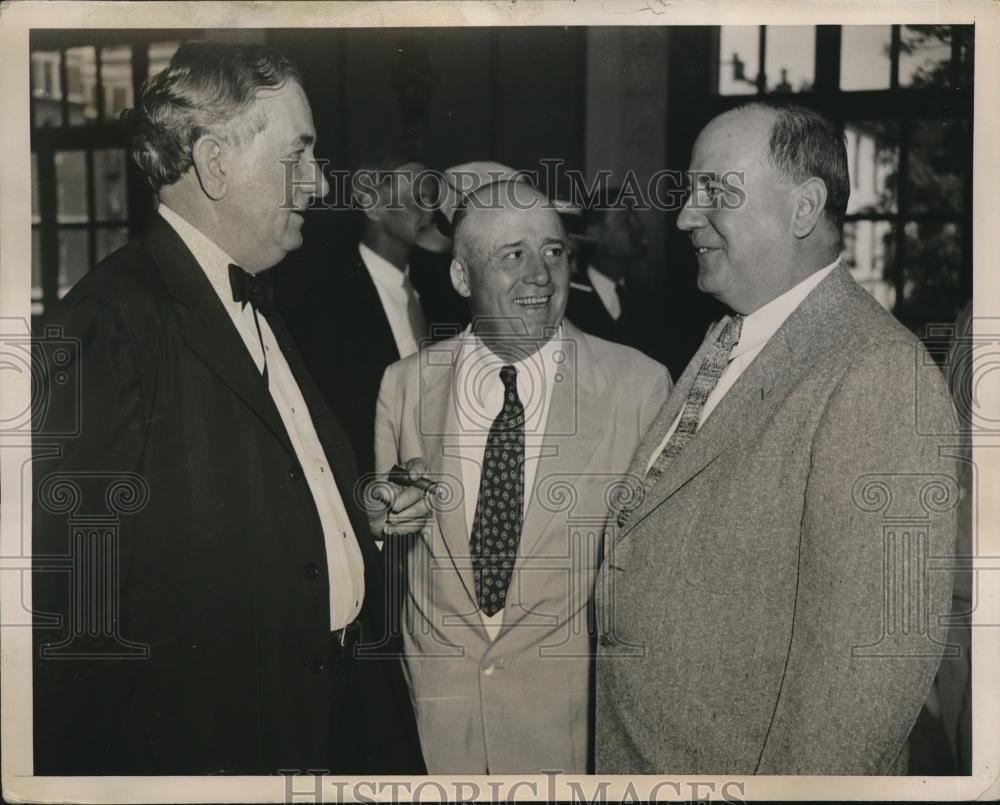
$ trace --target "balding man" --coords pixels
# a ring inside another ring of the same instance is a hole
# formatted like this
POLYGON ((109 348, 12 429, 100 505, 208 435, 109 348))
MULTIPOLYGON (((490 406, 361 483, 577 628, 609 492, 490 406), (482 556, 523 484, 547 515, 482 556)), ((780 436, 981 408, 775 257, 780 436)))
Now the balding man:
POLYGON ((586 773, 591 736, 590 709, 591 638, 586 614, 598 558, 600 523, 635 448, 671 385, 666 369, 635 351, 585 334, 563 320, 569 284, 565 232, 549 200, 523 182, 501 181, 468 195, 454 218, 455 255, 450 270, 455 289, 468 300, 474 323, 463 334, 389 367, 381 386, 376 421, 376 465, 381 473, 397 462, 425 457, 429 474, 448 494, 426 529, 408 538, 403 628, 406 667, 429 773, 514 774, 557 769, 569 773, 586 773))
POLYGON ((942 435, 955 428, 943 377, 920 343, 855 282, 838 258, 849 187, 843 134, 821 116, 801 107, 778 108, 752 103, 711 120, 695 142, 691 166, 697 184, 678 220, 698 255, 698 286, 733 310, 711 330, 640 446, 630 469, 638 494, 612 514, 600 576, 597 736, 597 772, 639 774, 883 774, 905 770, 906 739, 931 685, 943 648, 938 616, 949 613, 950 574, 927 566, 927 557, 946 557, 954 548, 958 489, 954 462, 941 456, 942 435))

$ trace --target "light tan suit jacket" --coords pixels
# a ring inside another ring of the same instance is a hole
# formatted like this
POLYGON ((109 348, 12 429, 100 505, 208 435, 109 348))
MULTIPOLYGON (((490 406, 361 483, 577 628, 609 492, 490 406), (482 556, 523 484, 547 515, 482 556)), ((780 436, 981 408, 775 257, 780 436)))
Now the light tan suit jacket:
POLYGON ((434 345, 388 368, 381 387, 376 420, 376 462, 378 471, 420 455, 429 462, 431 476, 446 486, 448 500, 424 534, 411 539, 405 550, 406 593, 403 603, 405 665, 415 706, 423 750, 429 773, 535 773, 556 768, 568 773, 585 773, 592 736, 590 708, 592 636, 588 633, 587 612, 598 561, 601 530, 610 502, 642 436, 670 390, 668 370, 634 350, 584 334, 567 322, 563 325, 565 370, 556 380, 545 429, 543 448, 530 497, 525 506, 523 530, 498 637, 491 641, 478 612, 471 566, 470 531, 464 512, 463 494, 477 495, 479 490, 462 490, 453 386, 460 338, 434 345))

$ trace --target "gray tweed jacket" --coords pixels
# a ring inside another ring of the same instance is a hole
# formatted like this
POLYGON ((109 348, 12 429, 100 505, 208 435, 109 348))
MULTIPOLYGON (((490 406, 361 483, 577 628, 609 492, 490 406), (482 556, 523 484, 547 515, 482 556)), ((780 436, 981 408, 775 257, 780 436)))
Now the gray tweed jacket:
MULTIPOLYGON (((955 463, 944 448, 956 442, 953 409, 941 373, 922 345, 839 267, 823 280, 779 329, 620 530, 610 518, 596 594, 600 623, 597 675, 596 769, 598 773, 883 774, 901 769, 906 741, 945 649, 939 617, 949 612, 951 576, 939 563, 954 550, 958 493, 955 463)), ((701 347, 638 448, 630 472, 639 477, 682 405, 706 352, 701 347)))

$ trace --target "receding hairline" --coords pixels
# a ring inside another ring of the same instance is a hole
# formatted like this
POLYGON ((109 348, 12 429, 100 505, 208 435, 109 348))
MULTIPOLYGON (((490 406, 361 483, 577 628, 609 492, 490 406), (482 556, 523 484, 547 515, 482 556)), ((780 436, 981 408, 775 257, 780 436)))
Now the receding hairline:
MULTIPOLYGON (((473 204, 462 208, 459 223, 454 233, 454 256, 461 262, 470 248, 481 255, 484 248, 493 248, 496 244, 484 244, 482 235, 477 228, 474 235, 468 228, 474 223, 473 216, 480 214, 511 211, 528 213, 547 212, 554 216, 563 234, 561 238, 552 239, 565 241, 565 232, 562 222, 552 201, 541 191, 522 181, 516 180, 501 180, 500 182, 490 183, 470 192, 463 197, 463 203, 489 191, 495 192, 500 184, 512 186, 516 184, 521 186, 516 188, 509 188, 509 192, 513 192, 516 200, 521 189, 528 191, 537 203, 525 208, 504 204, 500 206, 479 205, 473 204)), ((511 201, 510 196, 504 195, 505 201, 511 201)), ((500 238, 506 242, 509 238, 500 238)), ((485 199, 479 198, 481 202, 485 199)))

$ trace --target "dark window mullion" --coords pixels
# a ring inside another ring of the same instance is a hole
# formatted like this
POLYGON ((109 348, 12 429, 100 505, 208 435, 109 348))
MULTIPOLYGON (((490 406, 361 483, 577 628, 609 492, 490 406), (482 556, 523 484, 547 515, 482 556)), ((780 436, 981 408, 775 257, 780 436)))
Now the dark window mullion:
POLYGON ((40 223, 39 225, 42 279, 42 298, 43 312, 48 310, 58 300, 59 247, 58 230, 56 223, 57 203, 54 151, 50 148, 36 148, 38 171, 38 184, 40 223))
POLYGON ((759 68, 756 82, 758 95, 766 93, 767 79, 765 70, 766 56, 766 25, 759 26, 758 45, 758 64, 759 68))
POLYGON ((949 72, 950 86, 953 88, 961 86, 961 64, 962 34, 960 33, 962 29, 958 26, 952 25, 949 29, 951 41, 950 66, 949 72))
POLYGON ((899 88, 899 62, 901 43, 901 25, 891 25, 891 32, 890 57, 890 90, 894 90, 899 88))
POLYGON ((94 151, 89 148, 86 152, 87 209, 88 215, 87 229, 88 233, 88 271, 94 267, 96 260, 96 235, 94 226, 96 215, 94 156, 94 151))
POLYGON ((894 235, 895 245, 893 256, 892 279, 896 294, 895 310, 899 309, 903 303, 905 246, 905 223, 909 206, 908 189, 909 153, 913 121, 904 118, 900 120, 899 161, 897 171, 898 182, 897 189, 897 212, 896 227, 894 235))
MULTIPOLYGON (((150 211, 149 198, 149 186, 144 176, 132 159, 127 142, 124 143, 126 172, 126 207, 127 223, 130 238, 135 236, 145 224, 150 211)), ((149 70, 148 43, 132 44, 132 80, 134 105, 138 104, 141 94, 141 90, 149 70)))
POLYGON ((95 89, 97 117, 97 122, 104 122, 105 118, 105 89, 103 81, 102 54, 103 47, 95 46, 96 82, 95 89))
POLYGON ((59 49, 59 71, 60 93, 60 104, 62 121, 61 124, 64 127, 70 126, 68 90, 68 72, 66 60, 66 48, 64 47, 59 49))
POLYGON ((841 38, 841 26, 831 25, 817 25, 816 30, 816 39, 814 69, 814 91, 834 93, 838 91, 840 86, 841 38))

